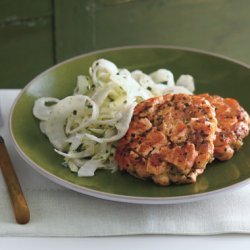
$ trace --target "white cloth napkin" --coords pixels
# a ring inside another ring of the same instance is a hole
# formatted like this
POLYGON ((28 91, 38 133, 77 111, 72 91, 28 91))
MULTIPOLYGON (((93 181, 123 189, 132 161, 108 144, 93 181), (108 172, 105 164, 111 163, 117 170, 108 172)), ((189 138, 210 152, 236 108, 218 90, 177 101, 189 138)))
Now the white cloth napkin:
POLYGON ((130 204, 107 201, 87 196, 71 191, 51 182, 39 174, 25 163, 19 156, 10 142, 7 122, 11 105, 20 90, 0 90, 0 104, 4 121, 4 128, 1 129, 1 133, 4 137, 9 151, 31 211, 31 219, 28 225, 16 225, 5 184, 0 173, 0 236, 76 236, 80 237, 87 236, 101 236, 147 234, 165 234, 204 235, 226 233, 250 233, 250 215, 249 211, 250 203, 250 185, 244 187, 236 191, 218 195, 210 199, 190 203, 171 205, 142 205, 130 204))

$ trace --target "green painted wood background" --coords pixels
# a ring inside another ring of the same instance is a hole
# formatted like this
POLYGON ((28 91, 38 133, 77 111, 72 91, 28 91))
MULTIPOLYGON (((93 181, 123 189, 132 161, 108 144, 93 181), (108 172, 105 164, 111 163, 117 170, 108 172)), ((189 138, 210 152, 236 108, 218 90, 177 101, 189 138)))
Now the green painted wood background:
POLYGON ((38 74, 47 68, 63 60, 82 53, 108 47, 137 44, 159 44, 184 46, 202 49, 223 54, 250 64, 250 0, 244 0, 121 0, 10 0, 0 0, 0 88, 9 88, 22 87, 38 74))

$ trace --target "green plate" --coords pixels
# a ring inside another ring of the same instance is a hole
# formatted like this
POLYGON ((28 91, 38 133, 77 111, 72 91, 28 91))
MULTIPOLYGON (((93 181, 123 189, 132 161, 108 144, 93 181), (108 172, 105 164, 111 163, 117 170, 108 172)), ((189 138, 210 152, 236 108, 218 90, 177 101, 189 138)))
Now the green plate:
POLYGON ((68 169, 62 166, 63 158, 55 153, 46 136, 42 134, 39 128, 39 121, 33 117, 32 112, 34 102, 38 97, 47 96, 62 98, 71 94, 76 84, 77 75, 88 74, 88 70, 93 61, 99 58, 104 58, 112 61, 121 68, 125 67, 131 70, 140 69, 148 73, 159 68, 168 68, 173 72, 176 78, 181 74, 190 74, 194 76, 196 84, 196 93, 208 92, 226 97, 236 98, 245 109, 250 112, 249 92, 250 76, 250 68, 242 63, 220 56, 200 51, 175 47, 157 46, 133 46, 102 50, 76 57, 61 63, 49 69, 34 79, 25 87, 17 98, 10 115, 10 127, 12 138, 19 153, 33 168, 53 181, 66 187, 82 193, 105 199, 126 202, 150 204, 162 204, 184 202, 205 198, 224 191, 231 190, 248 182, 250 175, 250 137, 245 139, 243 148, 235 154, 231 160, 223 162, 215 161, 207 167, 205 173, 198 177, 197 182, 193 184, 164 187, 158 186, 149 181, 143 181, 126 174, 118 172, 112 174, 108 171, 99 170, 94 177, 82 178, 78 177, 68 169))

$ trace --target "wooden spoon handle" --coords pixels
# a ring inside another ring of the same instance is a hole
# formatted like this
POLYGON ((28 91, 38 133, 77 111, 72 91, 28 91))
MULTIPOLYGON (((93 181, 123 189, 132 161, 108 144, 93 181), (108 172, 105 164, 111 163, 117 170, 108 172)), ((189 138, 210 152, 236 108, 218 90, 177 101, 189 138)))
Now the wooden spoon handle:
POLYGON ((28 206, 23 193, 11 161, 4 142, 3 138, 0 135, 0 166, 2 170, 3 176, 5 180, 12 203, 13 208, 15 216, 17 223, 21 224, 25 224, 29 222, 30 218, 30 214, 28 206))

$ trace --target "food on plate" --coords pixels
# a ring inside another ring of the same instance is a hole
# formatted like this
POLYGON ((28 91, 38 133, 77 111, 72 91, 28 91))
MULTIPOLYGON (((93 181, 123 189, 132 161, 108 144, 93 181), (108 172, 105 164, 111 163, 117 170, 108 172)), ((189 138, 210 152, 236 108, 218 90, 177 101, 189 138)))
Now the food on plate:
POLYGON ((223 98, 216 95, 203 94, 199 95, 207 99, 215 108, 217 121, 218 121, 218 127, 216 131, 216 138, 214 142, 215 149, 214 152, 214 156, 221 161, 228 160, 232 157, 235 151, 240 149, 243 144, 243 140, 249 133, 249 129, 250 121, 248 113, 244 110, 236 100, 231 98, 223 98))
POLYGON ((124 137, 119 141, 116 153, 116 158, 120 170, 125 170, 131 174, 143 179, 151 179, 156 183, 162 185, 168 185, 171 183, 191 183, 196 181, 196 177, 203 172, 207 164, 213 160, 215 132, 217 126, 217 122, 214 109, 208 101, 203 97, 185 94, 165 94, 167 95, 149 99, 138 104, 135 109, 128 131, 124 137))
POLYGON ((126 69, 119 69, 113 62, 103 59, 95 60, 89 70, 89 75, 81 75, 77 77, 77 83, 73 93, 61 100, 53 97, 41 97, 36 100, 33 109, 34 116, 40 120, 40 129, 46 135, 53 146, 56 152, 64 157, 64 166, 69 167, 71 171, 76 172, 80 177, 85 176, 94 176, 96 169, 107 169, 114 172, 118 169, 114 157, 118 140, 124 136, 128 129, 136 104, 144 100, 164 94, 169 93, 181 93, 192 94, 194 90, 194 81, 191 75, 181 75, 175 84, 173 73, 166 69, 159 69, 153 72, 148 75, 139 70, 130 71, 126 69))
POLYGON ((173 73, 167 69, 161 68, 147 75, 140 70, 130 71, 126 69, 117 67, 113 62, 103 59, 97 59, 89 69, 89 75, 81 75, 77 77, 77 83, 72 95, 60 99, 53 97, 41 97, 36 100, 33 109, 34 116, 40 120, 40 129, 48 138, 56 153, 64 157, 63 164, 80 177, 94 176, 96 169, 105 169, 114 172, 119 169, 142 179, 151 179, 157 184, 165 186, 172 184, 194 183, 198 175, 203 173, 207 165, 216 158, 222 161, 230 159, 233 155, 243 144, 243 140, 249 133, 250 119, 247 113, 236 100, 208 94, 193 95, 195 89, 194 78, 189 75, 181 75, 175 82, 173 73))

